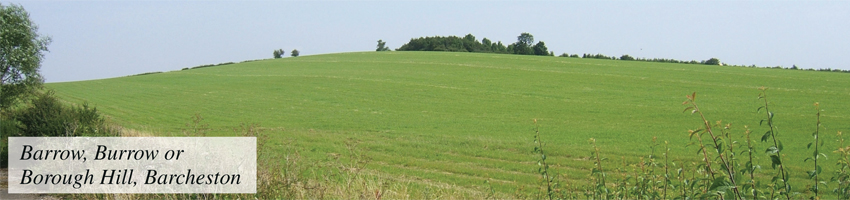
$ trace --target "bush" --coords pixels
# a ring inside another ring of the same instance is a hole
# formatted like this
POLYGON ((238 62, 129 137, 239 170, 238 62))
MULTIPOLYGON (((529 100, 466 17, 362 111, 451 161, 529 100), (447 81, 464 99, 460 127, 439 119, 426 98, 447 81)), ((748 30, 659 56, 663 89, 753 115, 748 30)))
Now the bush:
POLYGON ((104 120, 94 107, 90 107, 87 103, 81 105, 68 108, 64 107, 53 94, 54 93, 49 91, 43 93, 37 94, 28 107, 13 115, 18 129, 17 133, 11 132, 7 135, 24 136, 72 136, 93 135, 103 135, 104 120))
POLYGON ((86 102, 79 106, 66 107, 54 96, 52 91, 36 94, 26 107, 19 110, 7 111, 0 115, 0 146, 0 167, 6 167, 7 163, 7 155, 8 137, 41 137, 62 136, 66 137, 85 136, 113 136, 118 134, 106 127, 105 121, 96 108, 90 107, 86 102))
POLYGON ((8 116, 4 114, 0 116, 0 168, 7 168, 7 163, 8 137, 13 134, 16 135, 21 131, 17 126, 17 121, 8 116))
POLYGON ((28 107, 16 114, 15 115, 15 119, 20 122, 20 127, 21 131, 18 136, 63 136, 66 134, 65 127, 65 123, 71 120, 59 101, 54 97, 52 92, 47 92, 43 93, 37 94, 28 107))

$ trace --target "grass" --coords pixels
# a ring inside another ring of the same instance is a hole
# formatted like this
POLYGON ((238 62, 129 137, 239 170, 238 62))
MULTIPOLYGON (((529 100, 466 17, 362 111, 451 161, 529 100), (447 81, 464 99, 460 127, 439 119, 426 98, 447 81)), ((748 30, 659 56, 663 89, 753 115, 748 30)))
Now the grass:
MULTIPOLYGON (((536 192, 541 182, 533 149, 534 119, 538 119, 539 129, 545 139, 547 162, 552 172, 560 173, 563 184, 576 186, 588 184, 594 163, 587 140, 594 137, 603 157, 613 158, 601 161, 605 166, 619 166, 621 156, 629 163, 638 163, 640 157, 649 155, 652 138, 670 142, 670 162, 696 161, 696 147, 691 146, 687 130, 701 128, 703 123, 699 117, 682 112, 685 95, 698 91, 701 111, 708 120, 732 124, 732 137, 742 142, 746 124, 758 138, 770 128, 757 124, 765 115, 755 111, 765 103, 758 99, 759 87, 770 88, 774 125, 781 130, 778 136, 785 145, 783 160, 791 172, 790 179, 801 192, 812 163, 803 163, 812 151, 806 149, 815 119, 811 104, 820 101, 823 149, 838 149, 836 130, 850 130, 850 74, 804 71, 536 56, 438 52, 358 52, 266 60, 121 78, 46 84, 65 100, 74 103, 86 101, 125 128, 164 134, 181 133, 195 114, 201 115, 209 129, 206 135, 234 135, 233 130, 243 123, 253 123, 272 132, 269 141, 272 145, 291 144, 303 149, 302 156, 318 160, 346 152, 346 140, 355 138, 372 159, 366 167, 373 174, 410 181, 409 193, 421 198, 437 188, 466 192, 492 190, 510 196, 520 188, 536 192)), ((754 162, 768 168, 770 161, 763 149, 773 145, 755 141, 754 162)), ((825 171, 832 171, 834 160, 821 160, 825 171)))

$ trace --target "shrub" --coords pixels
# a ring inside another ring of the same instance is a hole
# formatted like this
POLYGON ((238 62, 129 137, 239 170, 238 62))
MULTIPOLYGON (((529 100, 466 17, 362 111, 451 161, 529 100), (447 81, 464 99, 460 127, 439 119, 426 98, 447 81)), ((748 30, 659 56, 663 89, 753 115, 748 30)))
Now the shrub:
POLYGON ((108 134, 102 132, 104 125, 104 120, 97 111, 97 109, 85 103, 80 106, 64 107, 54 95, 52 91, 37 94, 28 107, 15 114, 14 118, 17 123, 18 132, 9 134, 19 136, 71 136, 92 135, 99 135, 108 134))
POLYGON ((20 127, 21 131, 19 136, 63 136, 66 134, 65 127, 65 123, 71 121, 66 111, 56 97, 54 97, 52 92, 47 92, 43 93, 37 94, 28 107, 15 115, 16 120, 20 122, 20 127))
POLYGON ((110 136, 117 135, 113 129, 106 128, 105 121, 96 108, 90 107, 86 102, 79 106, 66 107, 54 96, 52 90, 47 92, 37 93, 25 108, 22 109, 5 112, 0 115, 0 137, 0 167, 6 167, 7 163, 7 155, 8 137, 39 137, 64 136, 68 137, 79 136, 110 136))
POLYGON ((16 135, 21 131, 17 126, 18 122, 11 117, 6 115, 6 113, 2 114, 4 115, 0 115, 0 168, 7 168, 7 157, 8 151, 7 153, 8 147, 7 148, 8 141, 8 137, 11 135, 16 135))

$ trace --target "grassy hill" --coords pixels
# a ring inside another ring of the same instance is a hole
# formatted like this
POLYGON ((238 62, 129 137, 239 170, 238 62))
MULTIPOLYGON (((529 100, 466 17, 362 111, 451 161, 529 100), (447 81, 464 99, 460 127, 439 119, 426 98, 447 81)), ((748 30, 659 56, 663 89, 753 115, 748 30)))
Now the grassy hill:
MULTIPOLYGON (((699 129, 702 123, 698 116, 682 112, 686 95, 697 92, 697 101, 709 120, 731 123, 733 139, 743 142, 744 125, 748 125, 757 140, 768 128, 758 124, 765 114, 755 111, 764 103, 758 99, 759 87, 766 87, 780 132, 778 136, 785 144, 786 161, 793 171, 792 180, 796 189, 811 182, 803 174, 812 167, 802 160, 811 154, 806 148, 815 127, 815 102, 820 102, 825 130, 822 137, 831 159, 838 145, 836 131, 850 132, 850 74, 804 71, 536 56, 439 52, 358 52, 266 60, 155 74, 98 80, 46 84, 63 99, 71 103, 89 102, 122 127, 164 135, 173 135, 186 129, 195 113, 203 117, 202 124, 208 124, 207 135, 234 135, 241 123, 255 123, 271 134, 270 142, 277 145, 288 144, 302 149, 302 154, 319 162, 333 155, 347 154, 346 140, 358 140, 360 149, 372 159, 365 167, 373 173, 409 184, 413 193, 421 194, 431 188, 449 188, 453 190, 483 190, 488 179, 499 193, 511 194, 519 188, 535 191, 539 184, 533 138, 536 118, 553 169, 564 175, 561 180, 574 186, 587 185, 591 167, 589 138, 596 138, 606 167, 612 170, 623 167, 623 159, 633 164, 650 154, 651 138, 670 142, 671 159, 680 165, 698 161, 697 146, 690 145, 687 129, 699 129)), ((772 173, 768 157, 762 152, 770 145, 761 142, 757 144, 757 163, 763 166, 762 177, 772 173)), ((828 177, 836 160, 823 161, 825 170, 823 177, 828 177)))

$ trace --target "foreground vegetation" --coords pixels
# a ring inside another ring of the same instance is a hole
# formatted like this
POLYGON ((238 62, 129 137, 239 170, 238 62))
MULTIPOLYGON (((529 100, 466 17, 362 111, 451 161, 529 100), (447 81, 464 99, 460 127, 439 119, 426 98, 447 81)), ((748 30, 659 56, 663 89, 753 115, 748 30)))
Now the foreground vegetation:
MULTIPOLYGON (((842 73, 835 73, 571 58, 442 52, 370 52, 322 55, 258 61, 112 79, 46 84, 67 102, 88 102, 114 122, 128 129, 162 135, 178 135, 193 129, 191 117, 201 116, 205 136, 239 135, 240 124, 250 124, 267 134, 270 151, 262 159, 291 156, 296 149, 308 181, 297 184, 302 186, 325 181, 330 185, 339 185, 350 179, 332 179, 333 169, 356 170, 369 183, 390 193, 405 194, 399 198, 459 197, 541 198, 547 196, 547 181, 542 178, 537 164, 540 156, 533 151, 535 130, 539 131, 544 145, 548 176, 558 183, 553 191, 570 191, 580 199, 599 194, 587 189, 588 180, 604 180, 609 192, 622 184, 615 181, 630 174, 633 179, 651 180, 654 188, 667 188, 669 198, 676 197, 670 188, 656 182, 664 178, 661 167, 672 174, 680 167, 690 177, 709 174, 697 170, 703 154, 696 154, 701 144, 687 131, 705 129, 703 120, 683 113, 680 106, 686 95, 698 90, 700 111, 713 126, 719 119, 730 127, 729 132, 713 132, 735 142, 736 162, 744 166, 747 130, 753 133, 753 163, 763 167, 752 174, 755 180, 768 185, 774 175, 771 157, 763 152, 774 144, 757 140, 771 128, 758 122, 765 117, 764 102, 758 98, 760 86, 770 87, 770 111, 776 113, 771 126, 782 131, 777 136, 782 143, 781 160, 793 187, 790 191, 806 195, 809 176, 804 172, 812 170, 812 150, 807 148, 816 122, 811 104, 820 102, 821 141, 825 141, 820 149, 830 160, 819 160, 823 173, 839 170, 834 164, 841 155, 831 152, 839 147, 837 131, 848 130, 849 106, 842 99, 850 98, 850 77, 842 73), (333 163, 363 163, 356 167, 339 168, 333 163), (593 137, 595 148, 586 142, 593 137), (350 151, 352 142, 358 150, 350 151), (594 173, 594 168, 606 174, 594 173)), ((372 186, 357 190, 358 194, 376 194, 372 186)), ((821 173, 830 190, 838 185, 821 173)), ((836 197, 834 193, 821 189, 821 194, 836 197)), ((709 137, 705 134, 703 145, 710 147, 709 137)), ((708 156, 718 156, 707 147, 708 156)), ((335 195, 351 196, 354 191, 335 195)), ((713 171, 724 172, 714 164, 713 171)))

